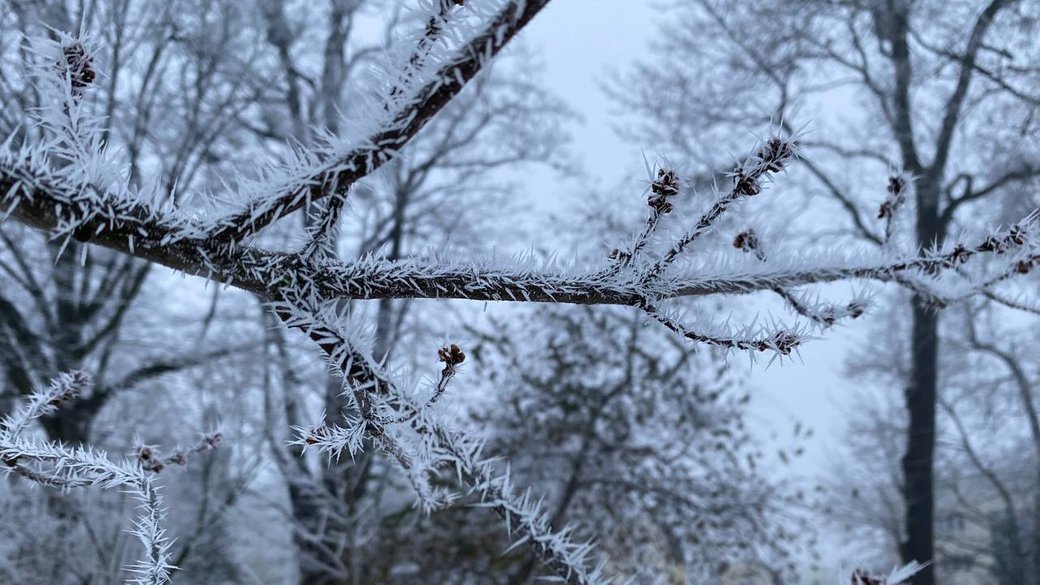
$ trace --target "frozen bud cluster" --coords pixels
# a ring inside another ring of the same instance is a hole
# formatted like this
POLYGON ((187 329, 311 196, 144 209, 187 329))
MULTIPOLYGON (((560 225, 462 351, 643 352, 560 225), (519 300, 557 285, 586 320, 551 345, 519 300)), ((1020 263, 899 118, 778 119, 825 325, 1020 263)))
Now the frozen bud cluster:
POLYGON ((465 353, 455 344, 450 344, 449 346, 443 347, 438 350, 439 361, 443 362, 450 367, 463 363, 466 357, 465 353))
POLYGON ((752 230, 749 229, 739 233, 734 239, 733 244, 734 247, 744 252, 751 252, 757 250, 759 247, 759 242, 757 234, 752 230))
POLYGON ((675 170, 662 168, 657 171, 656 178, 651 184, 651 192, 648 198, 648 205, 659 213, 670 213, 675 207, 667 200, 679 194, 681 189, 681 182, 677 173, 675 170))

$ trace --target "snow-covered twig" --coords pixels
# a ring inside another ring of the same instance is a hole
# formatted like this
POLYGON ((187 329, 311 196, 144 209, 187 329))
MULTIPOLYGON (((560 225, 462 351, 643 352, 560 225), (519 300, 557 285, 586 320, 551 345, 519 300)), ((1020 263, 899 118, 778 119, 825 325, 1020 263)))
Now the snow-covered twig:
MULTIPOLYGON (((351 391, 354 405, 361 414, 364 433, 388 450, 412 479, 421 503, 427 498, 426 477, 440 469, 450 469, 471 492, 480 496, 481 504, 494 510, 505 522, 517 545, 527 544, 544 564, 553 570, 566 583, 580 585, 607 582, 602 566, 589 569, 588 558, 592 546, 588 543, 574 543, 570 537, 573 527, 554 530, 547 515, 530 493, 516 494, 507 469, 504 473, 497 469, 496 461, 481 457, 482 443, 461 432, 452 431, 430 415, 429 409, 410 405, 410 399, 370 358, 352 344, 349 336, 340 329, 327 310, 288 303, 274 304, 274 311, 290 327, 301 330, 319 345, 327 356, 332 369, 342 375, 351 391), (393 436, 392 428, 405 425, 418 436, 417 448, 409 452, 404 441, 393 436), (394 413, 389 418, 381 413, 394 413)), ((330 452, 352 449, 360 444, 357 431, 322 424, 320 433, 309 433, 300 441, 306 445, 315 445, 330 452), (337 445, 336 438, 343 438, 351 443, 337 445)), ((449 349, 442 353, 448 374, 442 373, 441 380, 445 383, 451 378, 462 355, 449 349)))
POLYGON ((6 417, 0 425, 0 435, 9 438, 16 437, 22 433, 31 422, 43 416, 56 412, 61 406, 82 394, 91 384, 90 378, 82 371, 74 370, 57 376, 48 387, 33 392, 22 405, 12 414, 6 417))
POLYGON ((323 209, 316 215, 314 224, 308 227, 308 241, 300 253, 301 258, 306 262, 312 262, 316 257, 334 255, 334 250, 330 250, 336 240, 336 233, 347 194, 338 192, 329 198, 323 209))
POLYGON ((94 487, 109 489, 119 488, 133 495, 140 503, 140 513, 132 531, 141 541, 146 550, 146 556, 128 569, 135 575, 130 582, 142 585, 162 585, 169 581, 172 566, 169 551, 171 543, 162 527, 164 516, 161 497, 146 469, 126 459, 119 462, 112 462, 105 453, 86 447, 70 447, 56 443, 21 438, 29 422, 45 415, 51 414, 89 385, 89 377, 78 371, 59 375, 48 388, 33 393, 22 407, 5 419, 0 434, 0 468, 42 485, 64 489, 94 487))
POLYGON ((781 171, 796 155, 796 145, 792 140, 778 136, 774 136, 752 156, 740 164, 729 175, 733 182, 731 190, 726 194, 718 198, 706 213, 702 216, 693 229, 683 235, 644 275, 642 281, 648 283, 658 279, 662 274, 688 246, 710 231, 721 216, 735 203, 741 199, 759 194, 762 188, 761 182, 764 177, 781 171))
POLYGON ((879 208, 878 218, 884 220, 885 224, 883 242, 886 246, 891 243, 894 233, 895 217, 898 212, 907 198, 906 194, 907 180, 900 174, 893 174, 889 179, 887 190, 888 195, 885 200, 879 208))
POLYGON ((735 349, 749 351, 772 351, 781 356, 789 355, 805 341, 805 336, 800 330, 780 329, 761 337, 753 332, 733 335, 719 334, 696 331, 684 325, 680 321, 661 312, 655 305, 645 304, 639 307, 650 317, 668 329, 679 334, 692 341, 729 349, 735 349))
POLYGON ((604 273, 604 277, 613 277, 628 267, 646 246, 655 231, 663 215, 670 213, 675 208, 670 200, 680 194, 682 189, 682 183, 676 171, 669 168, 658 168, 655 176, 647 164, 648 172, 652 177, 648 199, 649 212, 643 230, 626 250, 616 249, 612 250, 610 258, 615 264, 604 273))
MULTIPOLYGON (((861 299, 854 299, 843 305, 824 304, 807 300, 786 288, 777 286, 771 289, 785 301, 792 310, 821 327, 825 328, 830 327, 842 319, 849 318, 855 319, 862 315, 866 308, 866 302, 861 299)), ((752 253, 762 262, 767 261, 767 256, 759 237, 753 230, 748 229, 740 233, 734 238, 733 246, 742 251, 752 253)))
POLYGON ((503 5, 496 15, 480 32, 448 58, 426 79, 418 75, 406 76, 410 84, 425 83, 414 89, 400 85, 395 86, 393 97, 406 96, 399 107, 391 108, 391 116, 359 145, 345 153, 317 163, 308 176, 302 176, 286 190, 274 192, 248 202, 244 208, 216 220, 205 238, 218 243, 233 245, 258 232, 280 218, 301 208, 308 203, 346 190, 396 156, 398 152, 478 74, 550 0, 511 0, 503 5))

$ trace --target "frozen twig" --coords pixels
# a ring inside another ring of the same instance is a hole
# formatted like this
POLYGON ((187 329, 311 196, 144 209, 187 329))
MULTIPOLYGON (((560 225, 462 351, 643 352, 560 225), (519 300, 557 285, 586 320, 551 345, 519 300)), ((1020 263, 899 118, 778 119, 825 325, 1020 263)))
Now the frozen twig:
POLYGON ((668 316, 661 312, 656 306, 649 304, 639 306, 645 313, 668 329, 692 341, 725 348, 759 352, 772 351, 781 356, 789 355, 805 341, 804 335, 800 331, 781 329, 764 336, 756 336, 750 333, 746 335, 724 335, 701 332, 689 328, 676 319, 668 316))
MULTIPOLYGON (((361 414, 364 432, 385 449, 392 445, 389 453, 404 469, 415 485, 421 502, 427 498, 426 478, 438 469, 453 469, 459 480, 480 497, 482 504, 492 509, 503 519, 518 545, 526 543, 546 566, 552 568, 564 582, 575 585, 607 582, 602 566, 592 569, 587 566, 591 544, 572 542, 569 536, 571 529, 554 530, 538 502, 527 493, 515 494, 508 472, 498 472, 495 461, 481 458, 482 443, 461 432, 450 431, 440 422, 428 415, 428 409, 409 405, 410 400, 394 382, 381 371, 375 362, 352 344, 350 336, 342 332, 328 312, 315 307, 300 306, 292 303, 279 303, 274 306, 275 313, 290 327, 301 330, 319 345, 325 353, 333 370, 343 376, 351 392, 354 404, 361 414), (408 451, 404 442, 393 438, 389 430, 396 426, 406 426, 418 436, 419 449, 408 451), (390 418, 383 413, 394 413, 390 418)), ((301 439, 304 444, 317 445, 331 453, 353 446, 336 444, 334 437, 341 437, 358 445, 358 432, 323 424, 319 433, 312 432, 301 439)), ((449 381, 464 355, 449 346, 439 354, 446 365, 437 388, 449 381)))
POLYGON ((889 179, 887 190, 888 195, 880 207, 878 214, 878 219, 883 219, 885 224, 884 231, 883 244, 887 246, 891 243, 894 233, 894 226, 895 218, 898 212, 907 198, 905 193, 907 184, 906 179, 900 174, 893 174, 889 179))
POLYGON ((735 203, 743 198, 758 195, 762 188, 761 182, 764 177, 781 171, 795 156, 795 144, 788 139, 778 136, 769 139, 764 146, 730 173, 733 185, 728 193, 718 198, 706 213, 702 216, 693 229, 684 234, 643 276, 642 283, 649 283, 659 278, 665 269, 669 267, 686 248, 711 230, 719 218, 735 203))
POLYGON ((412 94, 395 85, 394 96, 411 96, 394 111, 390 119, 356 148, 345 154, 320 163, 310 176, 303 177, 283 192, 276 192, 248 203, 245 208, 217 220, 205 238, 218 243, 233 245, 258 232, 280 218, 301 208, 308 203, 346 190, 396 156, 399 151, 476 76, 550 0, 513 0, 506 3, 484 29, 456 52, 455 56, 446 60, 424 85, 412 94))
POLYGON ((169 581, 171 568, 170 543, 162 526, 164 519, 161 496, 144 468, 127 460, 112 462, 104 452, 88 448, 70 447, 56 443, 26 439, 21 437, 30 422, 42 416, 51 414, 89 385, 89 378, 83 372, 70 372, 57 377, 48 388, 33 393, 21 408, 5 419, 0 434, 0 468, 42 485, 64 489, 95 487, 106 489, 121 489, 130 493, 140 502, 140 513, 132 531, 141 541, 147 551, 145 557, 128 568, 135 575, 130 582, 142 585, 162 585, 169 581))
MULTIPOLYGON (((680 194, 682 188, 682 184, 676 171, 669 168, 659 168, 652 178, 648 203, 650 210, 643 230, 626 250, 617 249, 611 250, 610 259, 615 263, 603 275, 608 278, 616 275, 628 267, 646 246, 655 231, 662 216, 673 211, 674 206, 670 200, 680 194)), ((653 174, 648 165, 648 173, 653 174)))
MULTIPOLYGON (((779 296, 798 314, 809 319, 816 324, 825 328, 830 327, 842 319, 849 318, 855 319, 862 315, 866 308, 865 300, 855 299, 842 306, 836 305, 824 305, 817 302, 809 302, 787 288, 775 285, 771 290, 779 296)), ((738 234, 733 241, 733 246, 742 251, 752 253, 762 262, 767 261, 767 257, 759 237, 753 230, 749 229, 738 234)))

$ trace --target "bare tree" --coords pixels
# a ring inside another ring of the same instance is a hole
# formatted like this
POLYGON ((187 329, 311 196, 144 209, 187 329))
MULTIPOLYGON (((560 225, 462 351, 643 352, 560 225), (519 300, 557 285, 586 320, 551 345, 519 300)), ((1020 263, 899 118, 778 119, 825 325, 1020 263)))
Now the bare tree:
MULTIPOLYGON (((1038 450, 1032 421, 1036 415, 1035 363, 1023 348, 1032 340, 1033 319, 1008 319, 1008 310, 992 302, 976 302, 961 307, 945 322, 942 333, 951 351, 942 353, 936 467, 936 552, 939 579, 982 579, 1002 583, 1030 583, 1035 573, 1036 543, 1035 522, 1038 450)), ((857 351, 850 359, 850 373, 871 385, 855 401, 859 414, 850 424, 847 456, 864 462, 855 473, 832 473, 830 478, 837 519, 873 534, 882 533, 888 546, 885 557, 897 557, 902 515, 897 438, 905 430, 906 420, 895 400, 878 395, 874 385, 884 386, 904 376, 909 367, 907 355, 898 346, 879 351, 857 351)), ((907 326, 905 316, 897 313, 868 334, 879 337, 885 329, 897 331, 907 326)), ((834 465, 844 468, 842 459, 834 465)))

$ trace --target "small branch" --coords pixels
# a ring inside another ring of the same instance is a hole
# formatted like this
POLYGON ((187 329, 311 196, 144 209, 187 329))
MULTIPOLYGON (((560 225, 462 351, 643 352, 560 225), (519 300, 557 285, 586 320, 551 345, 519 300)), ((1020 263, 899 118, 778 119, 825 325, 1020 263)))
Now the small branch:
POLYGON ((990 290, 983 291, 985 297, 999 304, 1013 309, 1038 315, 1040 315, 1040 305, 1034 304, 1030 304, 1014 299, 1010 299, 990 290))
POLYGON ((320 163, 310 176, 302 177, 284 191, 249 202, 245 208, 217 220, 204 239, 230 246, 239 244, 244 238, 254 235, 272 223, 312 202, 337 193, 344 193, 360 179, 370 174, 395 157, 400 150, 460 92, 547 4, 550 0, 512 0, 505 5, 484 31, 461 48, 432 75, 432 80, 418 90, 410 100, 399 109, 385 125, 367 138, 362 145, 341 156, 320 163))
POLYGON ((87 448, 70 448, 58 443, 30 441, 19 437, 29 422, 54 411, 90 384, 89 378, 83 373, 74 371, 60 376, 54 380, 49 388, 35 392, 13 416, 6 418, 0 430, 0 469, 40 484, 64 489, 96 486, 104 488, 123 488, 139 500, 141 513, 132 532, 140 539, 146 550, 146 557, 128 569, 137 575, 132 581, 142 585, 163 585, 169 582, 171 568, 169 551, 170 543, 162 526, 164 515, 161 498, 145 470, 126 460, 118 463, 111 462, 105 453, 87 448))
POLYGON ((655 231, 662 216, 669 213, 673 210, 673 206, 668 200, 678 195, 682 186, 677 174, 674 170, 661 168, 657 170, 656 176, 651 183, 648 204, 650 210, 643 230, 626 250, 613 249, 609 257, 615 264, 602 274, 606 278, 615 276, 629 266, 644 248, 655 231))
POLYGON ((795 143, 778 136, 770 139, 753 157, 741 164, 729 175, 733 182, 731 191, 717 200, 708 211, 702 216, 693 229, 682 236, 663 257, 646 272, 642 279, 642 284, 648 284, 659 278, 664 270, 691 244, 710 231, 718 219, 736 202, 746 197, 755 196, 761 192, 761 180, 767 175, 780 172, 795 156, 795 143))
POLYGON ((668 329, 692 341, 730 349, 736 349, 752 351, 772 351, 781 356, 788 356, 806 340, 797 332, 780 330, 766 337, 757 338, 753 337, 729 336, 722 336, 698 332, 689 329, 677 321, 663 314, 658 308, 651 304, 645 303, 639 307, 649 316, 663 325, 668 329))
POLYGON ((892 175, 889 179, 887 190, 888 195, 880 207, 877 218, 885 220, 884 238, 882 244, 886 246, 890 244, 893 236, 893 229, 895 217, 897 213, 906 199, 905 192, 907 181, 900 175, 892 175))
MULTIPOLYGON (((554 531, 548 519, 528 494, 514 495, 508 473, 496 473, 492 462, 481 458, 482 443, 469 439, 466 435, 449 431, 443 425, 427 416, 425 411, 408 405, 408 399, 368 356, 358 350, 351 341, 335 324, 328 311, 298 299, 302 306, 291 302, 276 303, 274 310, 287 326, 304 331, 325 353, 334 371, 340 373, 351 388, 355 403, 365 424, 357 426, 386 449, 390 436, 379 415, 380 411, 401 412, 419 411, 418 415, 407 418, 407 424, 422 440, 428 453, 406 452, 401 442, 391 442, 389 453, 420 486, 426 483, 426 476, 441 467, 453 467, 460 480, 481 497, 483 504, 493 510, 506 522, 511 534, 518 534, 516 545, 527 543, 546 566, 552 568, 563 581, 572 585, 584 585, 603 582, 602 568, 590 570, 586 567, 590 544, 575 544, 569 539, 570 528, 554 531)), ((323 445, 328 449, 337 449, 331 438, 338 436, 356 440, 357 430, 322 425, 322 435, 304 437, 304 444, 323 445)), ((443 355, 452 361, 459 360, 463 356, 449 347, 443 355)))
POLYGON ((424 32, 417 41, 415 49, 410 56, 401 78, 401 82, 391 88, 386 106, 388 110, 392 102, 403 94, 403 86, 407 85, 418 70, 422 68, 430 54, 433 47, 441 37, 449 16, 453 9, 464 5, 464 0, 436 0, 436 12, 427 19, 424 32))
POLYGON ((222 435, 218 431, 204 436, 196 445, 186 450, 177 449, 168 456, 164 456, 153 446, 142 444, 135 449, 137 460, 142 468, 153 473, 159 473, 168 465, 186 466, 188 462, 188 455, 214 450, 222 443, 222 435))
POLYGON ((335 256, 334 246, 336 241, 336 236, 343 207, 346 200, 346 193, 342 193, 333 187, 334 194, 330 198, 314 224, 307 229, 309 241, 299 253, 304 262, 310 262, 319 257, 335 256))
POLYGON ((90 388, 92 382, 90 378, 85 372, 74 370, 63 374, 53 379, 49 387, 33 392, 21 407, 13 414, 5 418, 0 426, 0 434, 6 437, 11 438, 19 436, 31 422, 41 417, 55 412, 68 402, 73 400, 90 388))
MULTIPOLYGON (((830 327, 840 320, 846 318, 855 319, 862 315, 866 308, 866 303, 860 300, 852 300, 844 306, 828 305, 822 306, 818 303, 809 303, 801 299, 794 293, 780 286, 774 286, 770 289, 781 297, 795 312, 824 328, 830 327)), ((765 262, 767 258, 759 237, 753 230, 749 229, 740 233, 734 238, 733 246, 741 251, 753 253, 759 261, 765 262)))

